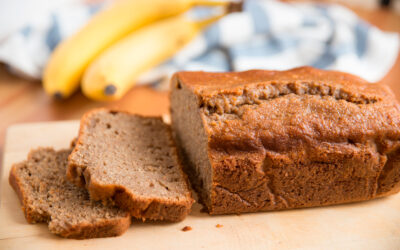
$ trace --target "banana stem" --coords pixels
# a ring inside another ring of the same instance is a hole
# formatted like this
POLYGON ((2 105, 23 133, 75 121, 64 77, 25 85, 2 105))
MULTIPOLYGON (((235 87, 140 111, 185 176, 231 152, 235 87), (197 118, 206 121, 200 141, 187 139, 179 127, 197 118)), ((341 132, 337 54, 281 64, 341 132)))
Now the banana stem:
POLYGON ((195 6, 223 6, 228 9, 226 10, 230 13, 235 12, 241 12, 243 8, 244 0, 231 0, 227 1, 209 0, 192 0, 192 4, 195 6))
POLYGON ((228 2, 230 1, 225 1, 211 0, 192 0, 192 4, 196 6, 224 6, 230 3, 228 2))
POLYGON ((236 2, 230 1, 220 2, 216 1, 198 0, 193 0, 196 2, 206 2, 218 4, 225 5, 224 12, 224 13, 205 19, 198 21, 196 21, 197 26, 201 29, 205 28, 228 14, 235 12, 241 12, 243 7, 243 0, 239 1, 234 1, 236 2))
POLYGON ((219 20, 221 18, 227 15, 227 13, 222 13, 224 14, 217 15, 210 18, 204 19, 199 21, 195 21, 195 22, 199 29, 203 29, 215 22, 219 20))

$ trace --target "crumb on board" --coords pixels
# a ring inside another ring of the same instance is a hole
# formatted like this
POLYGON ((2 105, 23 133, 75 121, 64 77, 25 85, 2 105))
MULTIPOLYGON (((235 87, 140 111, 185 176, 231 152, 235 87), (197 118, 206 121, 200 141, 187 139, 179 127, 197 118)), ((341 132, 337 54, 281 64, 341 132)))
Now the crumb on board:
POLYGON ((181 229, 181 230, 185 232, 188 231, 192 230, 192 227, 188 226, 186 226, 181 229))
POLYGON ((217 224, 216 227, 218 228, 222 228, 224 226, 220 224, 217 224))

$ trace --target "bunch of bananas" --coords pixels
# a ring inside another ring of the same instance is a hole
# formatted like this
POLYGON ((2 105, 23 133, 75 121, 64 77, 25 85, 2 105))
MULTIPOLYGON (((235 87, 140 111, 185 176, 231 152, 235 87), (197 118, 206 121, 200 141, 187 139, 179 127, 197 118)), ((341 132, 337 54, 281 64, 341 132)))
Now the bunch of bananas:
POLYGON ((222 0, 117 0, 110 7, 94 16, 89 23, 73 36, 59 44, 51 56, 43 74, 43 83, 46 93, 59 99, 67 98, 78 89, 80 82, 83 93, 89 98, 102 101, 119 99, 134 85, 135 81, 140 75, 169 58, 189 42, 206 27, 229 12, 203 20, 192 20, 181 14, 194 6, 222 6, 228 9, 229 2, 222 0))

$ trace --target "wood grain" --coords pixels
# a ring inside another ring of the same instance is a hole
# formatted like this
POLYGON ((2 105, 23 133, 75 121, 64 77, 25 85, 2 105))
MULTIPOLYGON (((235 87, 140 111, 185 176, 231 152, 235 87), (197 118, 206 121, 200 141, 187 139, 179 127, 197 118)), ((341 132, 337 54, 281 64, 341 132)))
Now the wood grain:
POLYGON ((1 192, 0 211, 0 249, 24 249, 37 250, 55 249, 59 250, 82 249, 198 249, 225 249, 229 250, 254 249, 358 249, 366 250, 385 249, 397 249, 400 245, 400 193, 386 198, 351 204, 314 208, 237 215, 213 216, 200 212, 201 207, 197 202, 193 206, 192 211, 184 221, 177 223, 166 223, 134 221, 129 230, 122 237, 114 238, 93 239, 82 241, 65 239, 55 236, 49 232, 45 223, 31 225, 26 222, 18 200, 17 196, 8 183, 8 173, 12 164, 25 159, 29 149, 43 145, 52 146, 58 149, 68 147, 70 141, 77 133, 79 124, 78 121, 56 122, 15 125, 8 130, 4 158, 4 170, 0 185, 1 192), (190 231, 181 231, 185 226, 192 227, 190 231), (42 136, 44 130, 47 136, 42 136))
MULTIPOLYGON (((0 67, 0 155, 2 155, 2 151, 6 129, 10 125, 18 123, 41 121, 47 121, 77 119, 85 112, 92 108, 104 106, 116 108, 133 112, 145 115, 160 115, 168 112, 169 107, 168 92, 159 92, 149 87, 134 87, 125 97, 118 101, 108 103, 94 102, 87 99, 80 93, 75 94, 72 98, 62 102, 58 102, 53 100, 46 95, 42 89, 40 82, 27 80, 15 77, 8 73, 4 65, 0 67)), ((369 10, 360 8, 351 7, 358 15, 383 30, 390 31, 400 32, 400 16, 386 9, 369 10)), ((400 57, 398 57, 397 62, 380 84, 385 84, 390 86, 400 100, 400 57)))

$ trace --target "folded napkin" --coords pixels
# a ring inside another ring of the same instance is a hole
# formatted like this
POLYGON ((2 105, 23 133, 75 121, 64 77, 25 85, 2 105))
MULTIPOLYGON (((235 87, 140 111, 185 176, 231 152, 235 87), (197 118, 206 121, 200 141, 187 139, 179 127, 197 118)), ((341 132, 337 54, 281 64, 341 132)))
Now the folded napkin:
MULTIPOLYGON (((251 69, 271 69, 282 70, 305 65, 309 65, 317 68, 337 70, 352 73, 372 82, 379 81, 392 67, 398 54, 399 46, 399 35, 395 33, 383 32, 360 19, 348 9, 338 5, 310 3, 287 3, 271 0, 246 0, 244 6, 244 11, 226 16, 166 62, 146 73, 141 77, 140 82, 158 85, 170 77, 173 72, 182 70, 227 71, 241 71, 251 69)), ((89 4, 79 1, 66 2, 62 5, 36 17, 26 26, 7 35, 0 40, 0 60, 8 65, 13 72, 34 78, 40 78, 42 71, 51 52, 58 43, 75 32, 90 19, 93 14, 104 7, 105 3, 89 4)))

